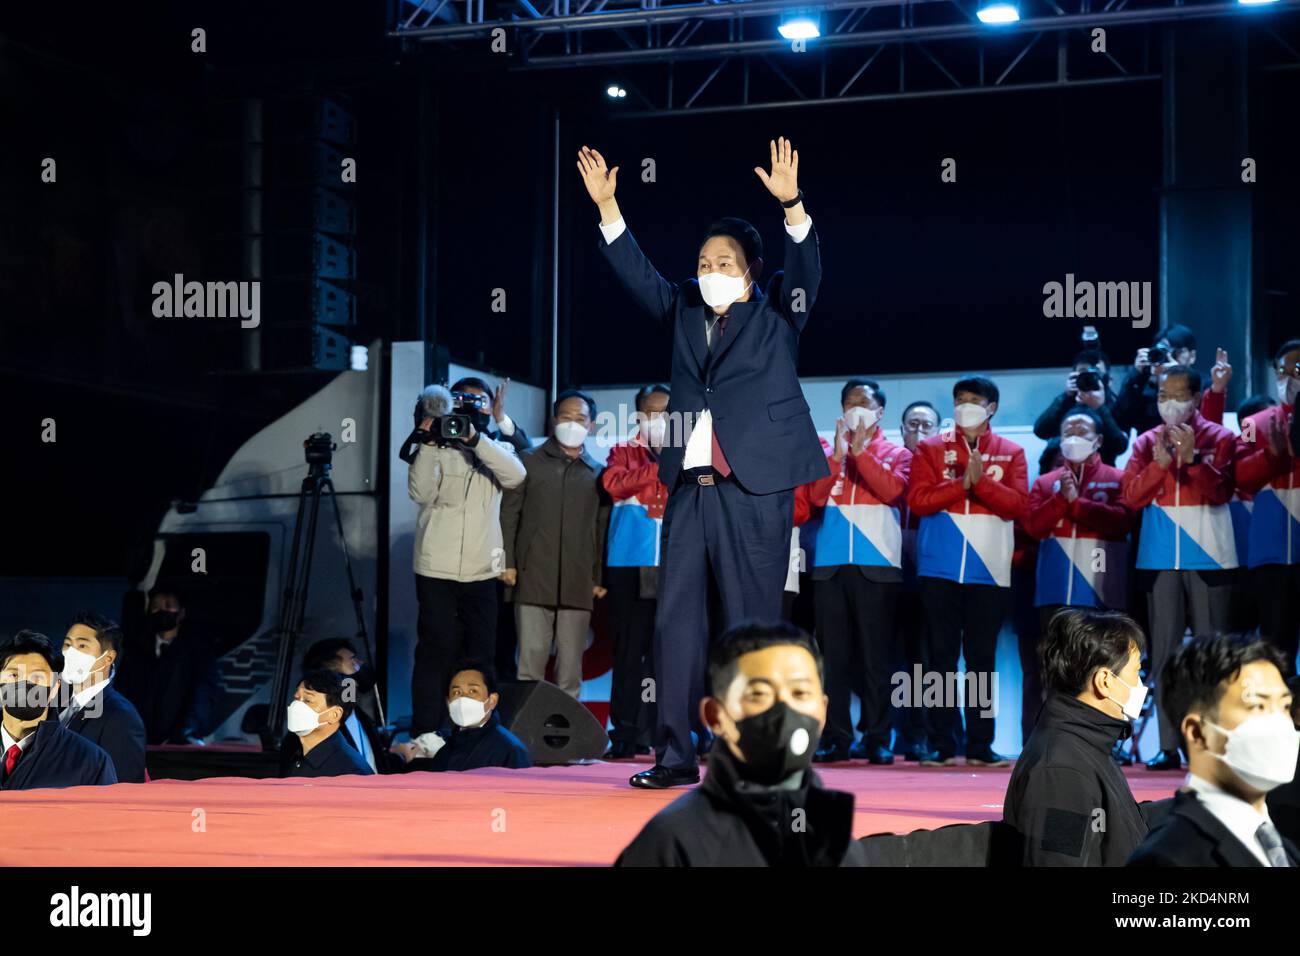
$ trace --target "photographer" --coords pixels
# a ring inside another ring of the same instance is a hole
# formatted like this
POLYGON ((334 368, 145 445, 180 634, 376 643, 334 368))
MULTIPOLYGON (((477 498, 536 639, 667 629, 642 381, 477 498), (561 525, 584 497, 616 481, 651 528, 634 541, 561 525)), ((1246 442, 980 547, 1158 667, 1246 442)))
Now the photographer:
MULTIPOLYGON (((1127 436, 1129 428, 1135 428, 1139 434, 1163 424, 1157 408, 1157 384, 1164 370, 1177 366, 1192 368, 1196 360, 1196 338, 1186 326, 1174 325, 1157 333, 1153 347, 1139 349, 1135 357, 1133 370, 1126 376, 1113 409, 1115 420, 1127 436)), ((1219 347, 1216 351, 1216 361, 1208 377, 1210 387, 1205 389, 1199 409, 1201 416, 1214 423, 1222 424, 1226 400, 1226 391, 1233 373, 1226 351, 1219 347)))
POLYGON ((1035 422, 1034 432, 1037 437, 1047 440, 1060 437, 1062 422, 1068 415, 1082 407, 1091 408, 1101 420, 1100 434, 1101 438, 1100 458, 1105 464, 1113 466, 1116 460, 1128 447, 1128 432, 1118 423, 1113 413, 1116 397, 1109 387, 1110 362, 1105 354, 1095 349, 1085 349, 1076 356, 1073 367, 1067 378, 1067 389, 1051 403, 1035 422))
POLYGON ((452 393, 464 393, 479 396, 490 405, 492 417, 496 430, 482 429, 487 437, 495 441, 503 441, 512 446, 517 453, 521 454, 532 446, 526 433, 505 411, 505 401, 509 379, 502 381, 493 392, 486 381, 479 377, 470 376, 459 379, 452 387, 452 393))
POLYGON ((504 568, 500 515, 503 490, 516 488, 524 482, 526 470, 509 444, 486 437, 489 414, 484 396, 451 392, 442 385, 430 385, 422 393, 416 407, 417 427, 408 441, 402 457, 409 462, 408 492, 420 507, 415 538, 414 565, 419 606, 418 637, 412 681, 412 737, 440 729, 447 720, 445 690, 453 663, 464 655, 489 658, 494 654, 498 610, 496 578, 504 568))

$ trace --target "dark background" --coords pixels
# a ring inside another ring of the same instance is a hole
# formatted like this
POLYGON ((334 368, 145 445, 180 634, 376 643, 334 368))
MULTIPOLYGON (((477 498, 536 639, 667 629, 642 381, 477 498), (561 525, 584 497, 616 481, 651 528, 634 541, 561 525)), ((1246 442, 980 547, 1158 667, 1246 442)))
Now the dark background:
MULTIPOLYGON (((587 143, 621 166, 619 200, 631 228, 664 275, 691 275, 698 237, 721 214, 755 221, 769 249, 769 273, 780 266, 781 213, 751 169, 768 161, 768 139, 786 134, 801 151, 801 181, 820 239, 826 279, 799 355, 804 376, 1066 365, 1074 352, 1082 322, 1042 318, 1043 284, 1073 272, 1082 279, 1158 282, 1162 128, 1160 83, 643 119, 618 119, 638 102, 603 95, 612 74, 596 69, 522 73, 488 53, 407 57, 387 38, 388 4, 356 1, 303 4, 224 2, 5 6, 0 24, 0 401, 10 424, 0 465, 0 498, 12 533, 0 554, 0 575, 113 575, 125 573, 133 547, 149 537, 171 498, 194 499, 240 442, 329 380, 325 373, 241 373, 238 323, 162 320, 151 316, 151 283, 174 274, 237 279, 240 99, 254 94, 275 102, 322 94, 345 98, 356 118, 359 341, 414 338, 428 326, 452 359, 549 386, 553 110, 561 118, 561 384, 621 384, 666 378, 669 346, 631 308, 595 253, 597 215, 576 177, 575 152, 587 143), (427 315, 418 314, 416 233, 424 215, 432 243, 427 315), (417 200, 420 131, 430 138, 429 211, 417 200), (58 159, 58 185, 40 183, 40 160, 58 159), (190 53, 190 29, 208 30, 208 53, 190 53), (942 158, 957 159, 957 184, 939 181, 942 158), (39 421, 58 421, 58 443, 41 443, 39 421), (507 313, 489 310, 494 288, 508 292, 507 313), (645 157, 656 160, 656 183, 639 179, 645 157)), ((1271 338, 1280 341, 1295 323, 1298 72, 1252 73, 1249 136, 1262 173, 1255 189, 1256 307, 1275 317, 1271 338)), ((1116 321, 1101 324, 1102 345, 1121 363, 1150 337, 1116 321)), ((1214 343, 1202 343, 1199 365, 1210 366, 1214 343)))

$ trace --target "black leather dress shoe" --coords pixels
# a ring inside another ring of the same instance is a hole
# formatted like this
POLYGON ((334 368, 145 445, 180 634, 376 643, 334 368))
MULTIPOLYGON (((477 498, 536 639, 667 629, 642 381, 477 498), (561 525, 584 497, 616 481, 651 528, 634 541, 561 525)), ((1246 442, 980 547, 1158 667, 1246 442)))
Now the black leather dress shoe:
POLYGON ((629 783, 635 787, 649 789, 664 789, 679 786, 686 786, 700 783, 700 776, 698 767, 683 768, 670 768, 656 764, 653 768, 636 774, 630 778, 629 783))
POLYGON ((614 741, 604 755, 604 760, 621 760, 632 759, 635 755, 635 747, 631 744, 620 741, 614 741))
POLYGON ((855 760, 865 760, 869 759, 872 749, 865 737, 857 740, 849 747, 849 758, 855 760))
POLYGON ((879 745, 870 748, 867 757, 868 761, 873 765, 892 765, 894 762, 894 753, 885 747, 879 745))
POLYGON ((850 758, 850 747, 843 743, 834 743, 818 748, 812 759, 815 763, 847 762, 850 758))
POLYGON ((1181 759, 1177 750, 1161 750, 1156 757, 1146 763, 1146 769, 1153 771, 1176 771, 1181 769, 1182 765, 1181 759))
POLYGON ((904 760, 908 762, 919 762, 923 763, 927 761, 937 759, 939 755, 937 751, 933 751, 923 744, 917 744, 908 748, 904 754, 904 760))
POLYGON ((993 767, 1006 767, 1010 765, 1010 760, 989 749, 966 754, 966 765, 993 767))

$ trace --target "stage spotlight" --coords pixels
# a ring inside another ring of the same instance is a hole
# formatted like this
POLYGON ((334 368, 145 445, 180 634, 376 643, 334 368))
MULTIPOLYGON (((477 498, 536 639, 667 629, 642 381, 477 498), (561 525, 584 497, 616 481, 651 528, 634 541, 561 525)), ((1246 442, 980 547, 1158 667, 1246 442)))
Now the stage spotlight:
POLYGON ((352 345, 350 352, 350 364, 351 370, 358 371, 366 371, 368 368, 368 350, 365 346, 357 345, 352 345))
POLYGON ((1240 5, 1254 6, 1252 5, 1265 5, 1277 2, 1277 0, 1237 0, 1240 5))
POLYGON ((993 2, 984 1, 977 11, 977 17, 983 23, 991 25, 999 25, 1017 22, 1020 18, 1017 4, 999 1, 993 2))
POLYGON ((615 84, 611 84, 606 90, 607 96, 614 99, 626 97, 627 93, 625 89, 615 84))
POLYGON ((805 10, 791 10, 782 14, 781 21, 777 31, 786 40, 813 39, 821 36, 817 16, 805 10))

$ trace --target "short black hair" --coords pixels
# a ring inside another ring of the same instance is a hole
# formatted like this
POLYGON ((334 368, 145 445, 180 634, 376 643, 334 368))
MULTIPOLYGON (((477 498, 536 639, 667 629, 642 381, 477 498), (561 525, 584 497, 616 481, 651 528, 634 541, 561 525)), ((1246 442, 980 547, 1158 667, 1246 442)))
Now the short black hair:
POLYGON ((306 689, 324 695, 328 707, 340 707, 343 711, 342 721, 349 720, 354 710, 354 702, 345 699, 345 691, 347 685, 342 675, 334 671, 323 669, 317 669, 305 672, 300 682, 306 689))
POLYGON ((497 681, 495 671, 491 665, 480 659, 462 659, 455 664, 448 675, 448 693, 452 682, 458 674, 467 671, 477 671, 482 675, 484 685, 489 695, 497 692, 497 681))
POLYGON ((80 610, 74 613, 68 627, 79 625, 88 627, 94 631, 101 648, 101 653, 105 653, 111 650, 117 653, 115 664, 121 659, 124 642, 124 635, 120 626, 112 620, 93 611, 85 610, 80 610))
POLYGON ((28 654, 37 654, 44 658, 56 676, 62 673, 64 663, 61 648, 43 634, 33 630, 24 629, 17 632, 7 640, 0 644, 0 669, 7 667, 11 658, 28 654))
POLYGON ((1158 332, 1153 340, 1153 346, 1163 340, 1167 341, 1172 351, 1196 349, 1196 339, 1194 333, 1187 327, 1183 325, 1173 325, 1158 332))
POLYGON ((1234 680, 1243 666, 1260 660, 1274 664, 1285 679, 1289 671, 1285 657, 1279 649, 1269 641, 1248 636, 1227 635, 1215 637, 1194 637, 1175 650, 1159 676, 1159 703, 1174 728, 1180 726, 1184 717, 1194 709, 1203 709, 1213 718, 1228 684, 1234 680))
POLYGON ((1166 378, 1177 374, 1186 378, 1189 390, 1193 393, 1198 393, 1202 391, 1202 378, 1199 371, 1189 366, 1176 365, 1165 369, 1163 374, 1166 378))
POLYGON ((728 236, 740 245, 748 265, 763 256, 763 244, 761 236, 755 227, 745 220, 733 217, 725 217, 717 220, 709 226, 699 245, 699 250, 714 236, 728 236))
POLYGON ((146 598, 151 601, 154 597, 163 596, 174 596, 182 609, 186 607, 185 595, 180 587, 174 583, 170 582, 158 582, 149 591, 146 598))
POLYGON ((1276 351, 1274 357, 1274 367, 1280 364, 1285 355, 1292 351, 1300 350, 1300 338, 1294 338, 1286 341, 1276 351))
POLYGON ((1066 420, 1073 417, 1085 417, 1092 421, 1096 427, 1099 436, 1103 429, 1103 423, 1100 415, 1096 410, 1086 405, 1078 404, 1063 415, 1061 419, 1061 426, 1063 427, 1066 420))
POLYGON ((850 379, 843 387, 841 391, 841 406, 845 402, 849 393, 856 388, 863 387, 869 388, 879 404, 882 410, 886 407, 886 395, 877 381, 869 379, 850 379))
POLYGON ((570 388, 562 391, 557 395, 552 407, 552 416, 558 415, 561 403, 570 398, 580 398, 586 403, 589 417, 595 419, 597 413, 595 400, 588 394, 578 389, 570 388))
POLYGON ((482 391, 491 397, 493 390, 484 379, 476 376, 466 376, 458 380, 451 386, 450 391, 454 392, 463 391, 467 388, 474 388, 482 391))
POLYGON ((953 387, 953 395, 954 399, 961 392, 969 392, 979 395, 991 403, 997 403, 1000 395, 998 387, 990 378, 983 376, 967 376, 958 380, 953 387))
POLYGON ((1085 691, 1095 671, 1104 667, 1117 674, 1127 665, 1132 647, 1136 647, 1140 656, 1146 645, 1141 629, 1134 620, 1120 612, 1087 608, 1067 608, 1057 612, 1051 619, 1041 649, 1043 676, 1047 688, 1074 697, 1085 691))
POLYGON ((916 400, 911 402, 904 408, 900 421, 905 421, 909 412, 916 407, 924 407, 929 409, 935 413, 936 420, 941 420, 941 416, 937 408, 932 403, 927 400, 916 400))
POLYGON ((303 663, 303 672, 331 669, 329 665, 341 650, 347 650, 355 655, 357 651, 352 641, 345 637, 332 637, 317 641, 308 647, 304 654, 303 663))
POLYGON ((721 694, 737 674, 737 660, 743 655, 769 647, 790 645, 804 648, 811 654, 816 663, 819 680, 825 683, 823 658, 812 638, 800 628, 786 621, 771 622, 744 622, 727 630, 710 651, 708 670, 713 694, 721 694))
POLYGON ((651 395, 657 393, 671 396, 670 388, 667 384, 659 383, 653 383, 642 386, 637 392, 634 399, 634 409, 641 412, 645 400, 651 395))
POLYGON ((1264 394, 1255 394, 1246 398, 1238 408, 1237 415, 1239 424, 1247 418, 1269 407, 1279 404, 1275 397, 1264 394))

